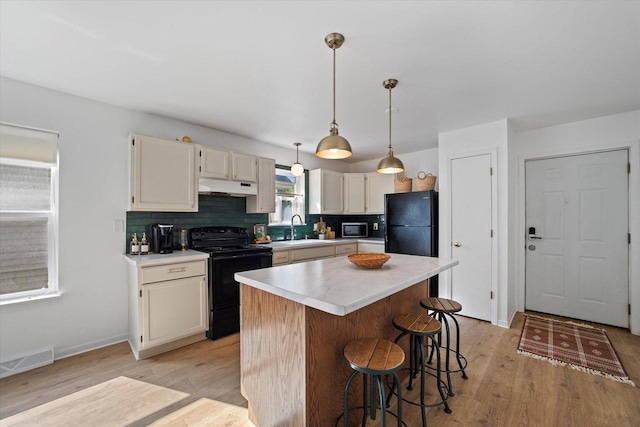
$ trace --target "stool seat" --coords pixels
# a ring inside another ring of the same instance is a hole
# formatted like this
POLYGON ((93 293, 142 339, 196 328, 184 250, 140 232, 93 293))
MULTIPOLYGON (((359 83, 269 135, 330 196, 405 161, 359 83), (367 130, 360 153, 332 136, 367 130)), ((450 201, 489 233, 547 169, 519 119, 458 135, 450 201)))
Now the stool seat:
POLYGON ((453 300, 448 299, 444 298, 437 298, 425 298, 420 301, 420 305, 424 308, 435 311, 446 313, 453 313, 458 312, 462 310, 461 304, 453 300))
POLYGON ((392 321, 394 326, 398 329, 404 332, 408 332, 412 334, 428 335, 432 335, 440 331, 441 327, 441 323, 433 317, 424 312, 422 313, 408 313, 395 316, 392 321))
MULTIPOLYGON (((405 357, 403 349, 393 342, 377 338, 360 338, 349 342, 344 348, 343 352, 345 359, 353 370, 353 372, 348 379, 344 391, 344 411, 338 420, 343 417, 343 422, 345 427, 349 424, 349 391, 352 382, 357 375, 362 374, 364 378, 363 383, 363 406, 352 409, 363 409, 362 426, 366 426, 366 419, 369 413, 372 420, 376 420, 377 405, 375 401, 376 387, 379 398, 381 417, 380 427, 386 427, 386 415, 388 411, 388 400, 385 394, 383 379, 384 375, 393 375, 394 383, 400 382, 397 372, 403 368, 405 357), (368 382, 372 393, 369 400, 367 396, 368 382)), ((398 427, 406 426, 402 420, 402 394, 398 393, 397 415, 390 412, 389 413, 397 418, 398 427)))
POLYGON ((401 347, 391 341, 375 338, 362 338, 351 341, 344 347, 344 356, 351 368, 360 372, 370 374, 383 375, 393 373, 403 366, 405 359, 405 354, 401 347))

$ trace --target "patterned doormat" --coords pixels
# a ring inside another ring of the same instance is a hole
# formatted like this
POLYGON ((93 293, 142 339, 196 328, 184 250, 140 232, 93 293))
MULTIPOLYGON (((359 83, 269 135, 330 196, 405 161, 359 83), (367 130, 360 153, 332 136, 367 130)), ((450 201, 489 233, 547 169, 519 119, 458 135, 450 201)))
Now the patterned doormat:
POLYGON ((586 325, 550 319, 531 315, 526 315, 517 353, 538 359, 545 360, 557 366, 568 365, 574 369, 605 377, 634 386, 636 386, 629 378, 607 336, 605 330, 586 325))

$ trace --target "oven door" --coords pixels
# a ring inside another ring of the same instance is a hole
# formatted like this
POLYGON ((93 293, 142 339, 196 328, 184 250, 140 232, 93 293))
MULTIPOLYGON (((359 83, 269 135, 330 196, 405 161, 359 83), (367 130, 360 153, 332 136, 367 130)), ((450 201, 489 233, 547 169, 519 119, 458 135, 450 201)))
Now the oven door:
POLYGON ((211 259, 211 265, 209 281, 209 301, 211 310, 216 310, 239 305, 239 284, 234 278, 235 273, 245 271, 269 267, 272 265, 272 254, 268 252, 257 254, 247 254, 231 256, 217 256, 211 259))

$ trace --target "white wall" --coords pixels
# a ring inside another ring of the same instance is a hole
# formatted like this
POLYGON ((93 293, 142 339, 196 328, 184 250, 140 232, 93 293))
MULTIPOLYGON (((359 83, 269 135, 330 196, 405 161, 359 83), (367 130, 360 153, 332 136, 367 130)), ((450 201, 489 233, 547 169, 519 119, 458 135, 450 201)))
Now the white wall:
MULTIPOLYGON (((402 161, 405 168, 405 176, 413 179, 412 185, 415 191, 415 179, 420 170, 426 173, 430 173, 437 176, 439 172, 438 163, 438 148, 423 150, 406 154, 394 155, 402 161)), ((386 151, 381 153, 381 157, 377 159, 355 163, 351 164, 351 168, 350 172, 375 172, 379 161, 386 155, 386 151)), ((438 180, 436 180, 436 185, 435 189, 438 190, 438 180)))
POLYGON ((633 237, 629 255, 630 263, 630 302, 632 306, 631 332, 640 335, 640 171, 640 110, 626 113, 517 133, 514 142, 509 149, 510 169, 513 173, 511 178, 513 182, 510 195, 510 212, 514 227, 510 234, 510 245, 514 250, 513 274, 512 278, 517 297, 518 310, 524 310, 524 248, 525 244, 524 169, 524 162, 529 159, 606 150, 618 148, 629 148, 631 170, 629 182, 630 231, 633 237))
MULTIPOLYGON (((452 257, 450 237, 451 230, 450 199, 450 162, 452 157, 462 154, 470 154, 491 153, 496 157, 495 170, 497 190, 496 216, 494 216, 495 231, 494 238, 497 245, 497 274, 494 281, 494 288, 496 292, 496 299, 493 303, 492 323, 504 327, 508 327, 515 308, 509 306, 509 295, 511 291, 509 287, 508 248, 508 144, 511 133, 507 119, 494 122, 439 134, 439 189, 440 193, 439 214, 439 230, 440 234, 439 253, 441 257, 452 257)), ((441 274, 444 289, 440 290, 442 296, 451 296, 451 279, 449 273, 441 274)))
MULTIPOLYGON (((127 313, 126 270, 122 255, 125 250, 125 233, 113 231, 113 220, 126 218, 127 135, 132 131, 170 139, 189 135, 193 142, 276 159, 279 164, 292 164, 295 160, 295 148, 286 149, 218 131, 158 116, 136 112, 0 77, 0 121, 59 132, 60 183, 59 220, 59 279, 62 296, 58 298, 0 306, 0 361, 52 345, 57 358, 127 339, 127 313)), ((307 169, 320 167, 349 172, 350 166, 347 162, 321 160, 312 155, 301 153, 300 160, 307 169)))

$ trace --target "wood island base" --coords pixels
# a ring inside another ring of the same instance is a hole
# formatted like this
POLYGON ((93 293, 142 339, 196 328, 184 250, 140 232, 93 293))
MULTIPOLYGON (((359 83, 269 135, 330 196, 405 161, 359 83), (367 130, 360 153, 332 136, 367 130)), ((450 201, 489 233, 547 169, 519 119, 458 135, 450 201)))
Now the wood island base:
MULTIPOLYGON (((343 410, 343 392, 346 380, 352 371, 343 358, 343 348, 352 339, 364 337, 377 337, 393 341, 399 332, 393 327, 392 318, 397 314, 421 310, 419 300, 428 296, 428 280, 424 280, 406 289, 344 316, 333 315, 241 283, 241 390, 248 403, 250 421, 259 427, 286 426, 333 426, 343 410)), ((351 406, 361 406, 362 392, 362 382, 360 378, 352 384, 350 398, 351 406)), ((402 340, 401 344, 408 355, 407 340, 402 340)), ((355 412, 353 420, 362 415, 355 412)))

